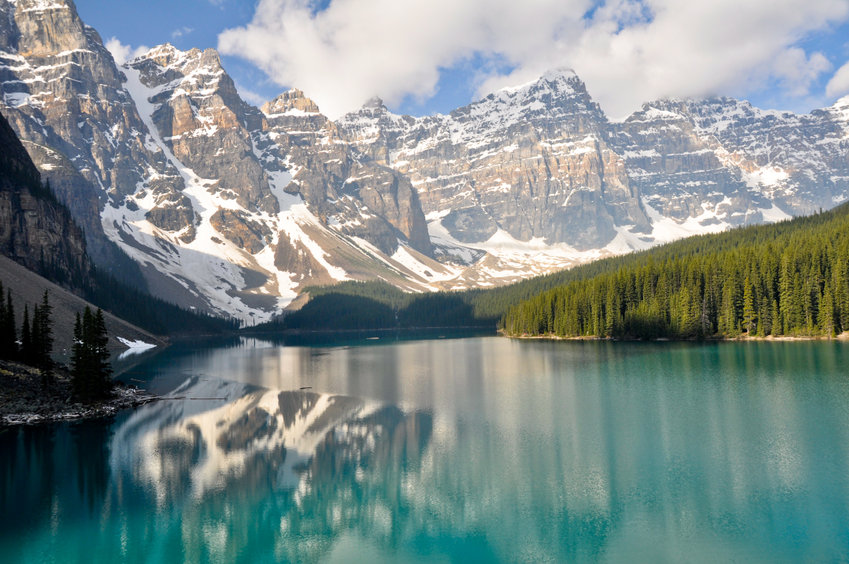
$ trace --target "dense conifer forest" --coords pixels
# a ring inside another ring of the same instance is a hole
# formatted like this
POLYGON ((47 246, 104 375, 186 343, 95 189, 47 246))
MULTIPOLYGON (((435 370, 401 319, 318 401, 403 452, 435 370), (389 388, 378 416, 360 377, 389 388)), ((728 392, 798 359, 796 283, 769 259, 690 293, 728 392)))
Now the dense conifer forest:
POLYGON ((205 313, 191 311, 151 295, 141 290, 131 287, 107 273, 94 268, 89 283, 81 293, 84 298, 99 307, 128 322, 157 335, 222 334, 233 332, 240 328, 237 320, 215 317, 205 313))
POLYGON ((261 330, 283 329, 316 331, 333 330, 404 329, 446 327, 495 327, 500 314, 488 312, 476 307, 475 298, 480 292, 444 292, 429 294, 414 294, 406 293, 384 282, 344 282, 333 286, 313 287, 306 289, 311 299, 302 309, 292 313, 277 322, 257 327, 261 330))
POLYGON ((504 330, 510 335, 550 335, 564 337, 664 338, 732 338, 740 336, 833 336, 849 328, 849 208, 846 204, 828 212, 771 225, 743 228, 716 235, 698 236, 592 268, 593 275, 581 277, 577 268, 573 280, 523 301, 509 309, 501 322, 504 330))

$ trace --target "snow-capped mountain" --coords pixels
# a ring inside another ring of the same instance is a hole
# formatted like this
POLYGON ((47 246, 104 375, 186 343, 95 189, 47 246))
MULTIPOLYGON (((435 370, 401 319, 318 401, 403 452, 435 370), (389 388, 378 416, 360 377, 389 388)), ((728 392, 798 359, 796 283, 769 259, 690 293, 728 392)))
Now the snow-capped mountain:
POLYGON ((842 109, 849 105, 849 100, 843 99, 830 108, 805 115, 756 109, 747 102, 724 98, 701 100, 662 100, 650 103, 618 125, 614 133, 617 149, 625 157, 629 175, 653 213, 699 229, 712 226, 716 228, 781 219, 831 207, 849 198, 849 165, 849 124, 842 109))
POLYGON ((622 122, 610 122, 589 95, 582 81, 569 70, 549 72, 529 84, 501 90, 450 114, 416 118, 391 114, 377 99, 338 122, 346 137, 377 161, 410 175, 420 192, 432 235, 499 254, 506 239, 514 252, 535 258, 560 248, 561 266, 600 255, 637 249, 692 234, 717 231, 736 225, 779 220, 833 206, 849 198, 849 138, 849 96, 832 107, 807 115, 761 110, 734 99, 664 100, 649 103, 622 122))
POLYGON ((483 243, 501 230, 520 242, 542 237, 548 244, 566 243, 580 250, 602 248, 615 234, 614 226, 631 224, 647 230, 649 221, 640 206, 637 194, 630 188, 623 159, 612 151, 606 140, 607 120, 580 80, 570 71, 548 73, 535 82, 516 88, 504 89, 450 114, 416 119, 393 115, 378 101, 340 120, 339 128, 371 157, 410 176, 420 192, 425 212, 431 217, 441 217, 441 224, 454 239, 467 243, 483 243))
MULTIPOLYGON (((282 310, 305 284, 380 277, 408 290, 436 289, 431 280, 453 276, 453 271, 430 258, 432 249, 416 191, 402 174, 361 159, 334 135, 335 126, 321 115, 299 109, 295 94, 284 95, 267 106, 269 116, 241 101, 214 50, 181 52, 165 44, 119 69, 94 30, 83 25, 70 1, 0 0, 0 75, 2 108, 41 170, 84 227, 91 247, 120 248, 138 267, 151 291, 177 303, 250 321, 263 321, 282 310)), ((93 252, 95 260, 110 266, 118 253, 93 252)))
POLYGON ((306 285, 380 278, 407 290, 420 291, 495 285, 685 236, 750 223, 775 220, 835 205, 849 198, 849 98, 807 115, 759 110, 744 102, 728 99, 654 101, 622 122, 610 122, 574 72, 558 69, 519 87, 503 89, 447 115, 416 117, 394 115, 377 99, 334 123, 303 92, 292 89, 257 109, 242 100, 214 49, 181 51, 165 44, 118 68, 95 30, 81 23, 71 0, 0 0, 0 107, 39 168, 83 228, 94 261, 176 303, 253 322, 267 320, 289 305, 306 285))

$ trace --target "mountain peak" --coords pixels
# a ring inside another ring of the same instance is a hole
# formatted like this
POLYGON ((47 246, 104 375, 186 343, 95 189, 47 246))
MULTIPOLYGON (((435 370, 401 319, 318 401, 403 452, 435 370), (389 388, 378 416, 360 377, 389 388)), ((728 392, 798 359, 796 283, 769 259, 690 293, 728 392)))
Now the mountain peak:
POLYGON ((171 66, 172 64, 180 62, 185 59, 186 53, 178 49, 168 42, 154 47, 145 53, 130 61, 131 64, 143 60, 151 60, 162 66, 171 66))
POLYGON ((365 102, 362 107, 363 109, 374 110, 387 110, 383 100, 378 96, 374 96, 365 102))
POLYGON ((278 114, 295 113, 316 114, 320 113, 318 105, 311 99, 306 96, 303 91, 294 88, 281 94, 272 100, 264 104, 260 110, 267 115, 278 114))
POLYGON ((14 10, 12 17, 20 32, 20 37, 17 47, 21 56, 47 57, 70 51, 88 48, 88 39, 83 25, 72 2, 63 0, 19 0, 9 4, 14 10))
POLYGON ((162 67, 183 67, 192 63, 196 66, 210 67, 216 70, 222 69, 220 56, 216 50, 212 48, 201 50, 197 48, 193 48, 187 51, 183 51, 168 43, 164 43, 153 48, 130 62, 132 63, 149 60, 162 67))
POLYGON ((505 94, 512 96, 518 93, 528 93, 544 85, 549 85, 557 90, 572 89, 573 82, 582 83, 582 82, 573 69, 562 67, 549 70, 536 78, 527 82, 512 86, 503 87, 492 93, 492 95, 505 94))
POLYGON ((557 116, 584 114, 593 114, 591 120, 599 123, 607 121, 600 107, 593 101, 584 84, 572 69, 558 68, 544 73, 534 80, 515 86, 502 88, 467 106, 453 111, 450 115, 456 118, 467 116, 498 127, 502 127, 531 119, 547 119, 557 116))
POLYGON ((9 0, 9 2, 20 10, 25 11, 37 11, 60 10, 64 9, 69 10, 73 8, 73 3, 66 0, 9 0))

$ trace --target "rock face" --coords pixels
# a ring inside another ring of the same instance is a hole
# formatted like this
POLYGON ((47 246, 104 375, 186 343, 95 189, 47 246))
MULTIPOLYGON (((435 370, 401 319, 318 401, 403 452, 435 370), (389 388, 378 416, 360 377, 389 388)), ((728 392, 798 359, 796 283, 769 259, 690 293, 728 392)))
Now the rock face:
POLYGON ((300 194, 312 212, 345 234, 367 240, 381 250, 390 255, 396 251, 399 233, 415 249, 428 256, 432 251, 426 223, 417 192, 406 177, 389 168, 362 156, 341 138, 335 124, 318 112, 318 106, 299 91, 292 89, 262 106, 266 124, 259 145, 266 149, 264 160, 273 162, 274 156, 281 157, 293 165, 294 177, 286 191, 300 194))
POLYGON ((85 231, 89 251, 98 266, 135 281, 175 303, 250 321, 263 321, 280 312, 306 285, 380 278, 407 290, 453 289, 504 283, 686 236, 815 211, 849 199, 849 97, 808 115, 763 111, 733 99, 652 101, 622 123, 609 121, 574 72, 551 71, 531 83, 499 91, 449 114, 416 118, 392 114, 378 98, 334 123, 319 112, 317 104, 296 88, 258 108, 243 102, 214 49, 181 51, 165 44, 118 68, 96 32, 81 22, 71 0, 0 0, 0 107, 43 176, 85 231))
POLYGON ((555 71, 525 85, 502 90, 450 114, 417 118, 392 114, 376 99, 337 123, 344 137, 375 161, 407 174, 419 191, 434 241, 470 245, 490 252, 488 269, 506 271, 510 265, 537 273, 541 255, 550 268, 639 248, 691 234, 715 231, 738 225, 776 220, 828 208, 849 198, 847 156, 849 152, 849 96, 829 108, 806 115, 760 110, 745 102, 726 98, 701 100, 662 100, 650 103, 622 122, 609 122, 588 94, 582 82, 571 71, 555 71), (567 245, 558 255, 558 244, 567 245))
POLYGON ((4 112, 42 173, 85 231, 90 253, 102 268, 120 274, 130 264, 104 234, 100 219, 100 209, 109 200, 116 201, 129 194, 153 172, 160 178, 180 181, 176 171, 167 169, 164 159, 147 151, 140 120, 121 82, 121 76, 96 31, 81 22, 72 3, 59 1, 25 0, 2 0, 0 4, 0 17, 4 31, 0 39, 0 79, 4 112))
POLYGON ((695 221, 706 225, 717 224, 738 225, 778 219, 831 207, 849 198, 849 167, 846 162, 849 146, 846 109, 849 100, 844 99, 828 109, 815 111, 808 115, 759 110, 746 102, 725 98, 697 100, 662 100, 649 103, 618 126, 614 134, 616 148, 626 159, 628 172, 648 202, 664 216, 680 221, 695 221))
POLYGON ((42 185, 40 175, 29 156, 4 117, 0 114, 0 253, 25 266, 29 269, 71 288, 81 288, 89 275, 91 267, 86 252, 85 242, 81 231, 74 223, 67 208, 58 203, 50 191, 42 185))
POLYGON ((448 115, 419 118, 392 115, 378 99, 371 102, 358 113, 345 116, 338 125, 345 137, 373 159, 408 175, 420 192, 425 212, 432 217, 443 216, 442 224, 455 239, 464 243, 482 243, 502 229, 519 242, 541 237, 547 244, 566 243, 579 250, 603 247, 616 235, 616 225, 631 225, 642 231, 649 229, 649 221, 625 171, 625 161, 610 148, 607 139, 609 123, 599 107, 590 98, 583 83, 570 70, 548 73, 537 81, 519 88, 504 89, 448 115))

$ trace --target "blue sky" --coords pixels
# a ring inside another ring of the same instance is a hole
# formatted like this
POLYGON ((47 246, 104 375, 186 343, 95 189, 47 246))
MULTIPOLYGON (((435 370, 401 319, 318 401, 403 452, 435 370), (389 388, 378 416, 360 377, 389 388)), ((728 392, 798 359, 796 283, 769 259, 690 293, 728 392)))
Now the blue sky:
POLYGON ((76 0, 82 19, 99 31, 105 42, 113 38, 129 49, 169 42, 182 49, 211 47, 220 49, 224 63, 245 98, 256 104, 292 86, 302 89, 333 117, 360 106, 369 96, 380 95, 395 112, 418 115, 450 111, 498 87, 525 82, 553 67, 573 67, 586 82, 589 91, 613 119, 623 117, 646 101, 664 96, 728 95, 748 99, 757 106, 801 112, 828 105, 849 90, 849 0, 602 0, 526 0, 520 4, 512 0, 193 0, 76 0))

